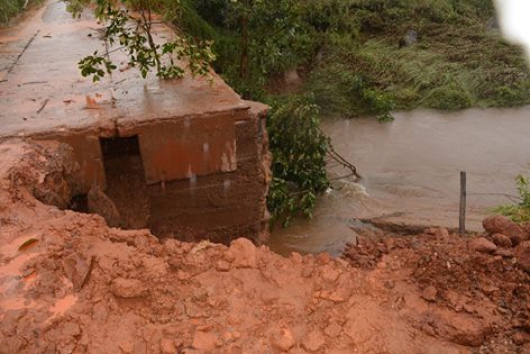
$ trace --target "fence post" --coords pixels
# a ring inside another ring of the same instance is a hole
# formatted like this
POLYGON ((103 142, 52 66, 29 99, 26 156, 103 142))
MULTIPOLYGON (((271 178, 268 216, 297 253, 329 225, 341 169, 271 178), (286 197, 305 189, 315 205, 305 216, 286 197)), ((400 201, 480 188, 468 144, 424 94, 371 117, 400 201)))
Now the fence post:
POLYGON ((460 175, 460 196, 459 219, 459 234, 464 236, 465 232, 465 228, 466 206, 466 197, 467 193, 466 188, 466 172, 461 170, 460 175))

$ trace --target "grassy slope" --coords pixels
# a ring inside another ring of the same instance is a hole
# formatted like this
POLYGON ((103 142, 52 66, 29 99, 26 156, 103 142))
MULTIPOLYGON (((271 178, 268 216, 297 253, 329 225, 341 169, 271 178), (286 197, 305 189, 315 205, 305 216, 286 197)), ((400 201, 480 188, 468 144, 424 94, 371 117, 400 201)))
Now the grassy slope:
POLYGON ((405 109, 419 107, 454 109, 476 106, 512 106, 530 103, 530 77, 526 62, 520 49, 504 42, 498 31, 487 30, 486 25, 493 15, 490 1, 469 0, 457 2, 448 0, 426 1, 387 1, 385 5, 380 1, 354 1, 358 6, 349 14, 361 23, 359 34, 350 40, 330 44, 323 62, 312 72, 307 89, 315 92, 321 106, 328 111, 348 115, 383 112, 390 107, 405 109), (419 39, 417 43, 405 48, 399 48, 399 41, 410 28, 418 33, 419 39))

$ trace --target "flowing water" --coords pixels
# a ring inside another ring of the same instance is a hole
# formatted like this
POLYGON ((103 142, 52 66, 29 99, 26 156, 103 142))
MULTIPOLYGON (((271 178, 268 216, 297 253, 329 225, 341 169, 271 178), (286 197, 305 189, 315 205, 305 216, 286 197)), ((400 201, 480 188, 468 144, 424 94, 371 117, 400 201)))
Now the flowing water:
MULTIPOLYGON (((321 197, 312 220, 296 219, 288 229, 277 228, 273 230, 269 246, 278 253, 287 254, 293 251, 308 253, 327 251, 333 254, 339 254, 346 243, 355 239, 352 227, 358 226, 358 218, 383 217, 393 222, 412 224, 457 227, 460 183, 460 171, 467 171, 467 230, 481 231, 481 221, 491 208, 502 203, 508 203, 517 195, 514 180, 518 174, 530 171, 530 106, 511 109, 471 109, 450 113, 431 110, 418 110, 394 113, 396 120, 392 123, 380 123, 374 118, 324 120, 323 129, 330 137, 337 152, 356 165, 362 178, 359 183, 339 178, 333 182, 333 190, 321 197)), ((331 164, 329 168, 331 176, 339 177, 344 173, 331 164)))

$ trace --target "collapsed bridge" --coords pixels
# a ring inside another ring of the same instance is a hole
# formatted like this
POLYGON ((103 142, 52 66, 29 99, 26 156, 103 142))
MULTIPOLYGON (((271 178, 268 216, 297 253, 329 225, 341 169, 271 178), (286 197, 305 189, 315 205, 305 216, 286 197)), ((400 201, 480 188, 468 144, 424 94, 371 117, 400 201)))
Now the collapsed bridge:
MULTIPOLYGON (((126 55, 119 51, 111 52, 100 35, 100 26, 92 16, 84 13, 80 19, 72 19, 63 2, 47 2, 32 19, 12 29, 0 30, 0 140, 19 139, 36 142, 57 141, 72 147, 75 171, 68 171, 66 192, 70 201, 68 207, 81 211, 87 211, 86 196, 94 186, 103 190, 118 210, 119 219, 114 226, 130 229, 148 228, 158 237, 174 237, 188 241, 207 238, 216 242, 226 242, 244 235, 258 243, 266 239, 268 219, 265 202, 269 179, 269 158, 265 125, 266 106, 243 100, 213 72, 213 81, 188 75, 178 80, 160 80, 153 75, 143 80, 135 70, 128 67, 126 55), (96 83, 80 75, 76 64, 80 59, 96 50, 108 53, 113 62, 119 63, 120 69, 96 83)), ((158 23, 153 31, 159 40, 173 36, 172 29, 158 23)))

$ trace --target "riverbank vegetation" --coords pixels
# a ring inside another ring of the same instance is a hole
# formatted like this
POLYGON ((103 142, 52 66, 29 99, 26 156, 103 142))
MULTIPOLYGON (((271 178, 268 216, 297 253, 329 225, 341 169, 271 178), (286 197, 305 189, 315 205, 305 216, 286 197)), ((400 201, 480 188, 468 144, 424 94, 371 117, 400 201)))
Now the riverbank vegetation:
MULTIPOLYGON (((271 117, 279 108, 276 97, 282 96, 287 108, 300 101, 298 96, 310 94, 314 98, 310 105, 317 105, 321 114, 348 117, 372 115, 383 121, 391 121, 391 110, 416 108, 457 109, 472 107, 508 107, 530 103, 530 75, 522 50, 504 41, 498 29, 491 0, 240 0, 182 0, 180 11, 174 12, 171 20, 193 36, 214 40, 213 50, 219 58, 214 64, 217 72, 245 98, 274 103, 271 117), (299 79, 294 88, 286 79, 286 72, 299 79)), ((269 205, 274 212, 307 210, 307 206, 293 207, 301 198, 298 192, 314 194, 319 190, 308 190, 288 173, 278 174, 277 165, 282 157, 292 152, 290 144, 273 146, 275 161, 272 167, 278 178, 273 185, 269 205), (291 184, 293 192, 285 194, 291 184)), ((300 137, 298 144, 305 145, 307 151, 315 151, 314 146, 321 146, 320 137, 308 136, 300 137)), ((283 141, 275 138, 287 133, 271 119, 269 129, 272 141, 283 141)), ((312 114, 305 119, 317 125, 321 119, 312 114)), ((303 121, 294 112, 289 116, 299 124, 303 121)), ((294 111, 314 112, 311 108, 294 111)), ((282 119, 289 119, 283 112, 282 119)))
POLYGON ((526 222, 530 222, 530 176, 520 175, 516 179, 516 186, 518 191, 519 197, 519 202, 512 204, 506 204, 498 207, 493 211, 508 217, 515 222, 520 223, 526 222))
POLYGON ((304 82, 301 91, 314 93, 315 99, 325 114, 339 114, 343 116, 374 115, 383 114, 395 109, 409 109, 418 107, 444 109, 458 109, 475 106, 486 107, 498 106, 505 107, 530 103, 530 76, 521 49, 504 42, 497 28, 492 0, 306 0, 237 1, 215 0, 186 0, 176 21, 187 31, 193 35, 215 40, 214 50, 220 59, 214 64, 217 71, 246 98, 262 100, 270 95, 271 84, 281 84, 284 73, 294 69, 304 82))

